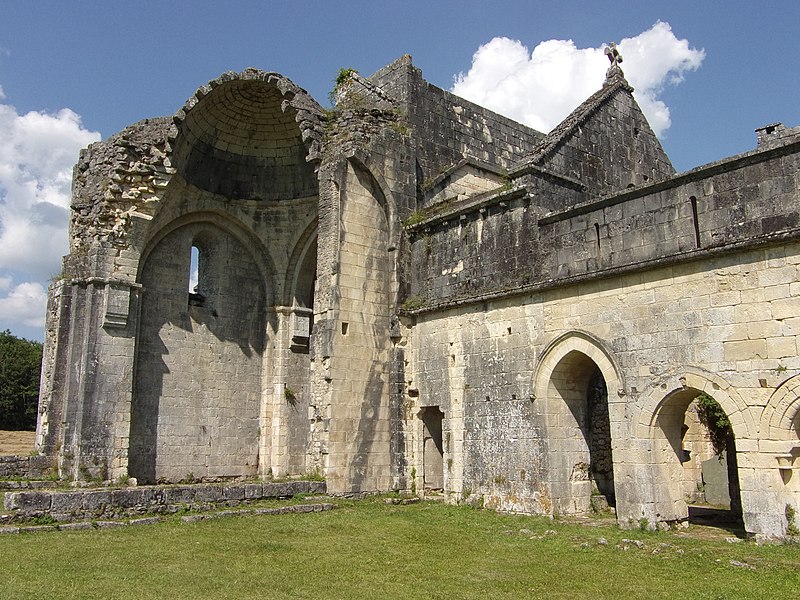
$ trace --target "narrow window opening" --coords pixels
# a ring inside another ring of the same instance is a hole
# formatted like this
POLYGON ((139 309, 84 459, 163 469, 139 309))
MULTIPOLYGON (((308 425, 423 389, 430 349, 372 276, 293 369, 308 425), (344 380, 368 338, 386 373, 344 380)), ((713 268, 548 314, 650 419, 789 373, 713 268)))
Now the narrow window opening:
POLYGON ((599 256, 600 254, 600 228, 598 223, 594 223, 595 236, 596 244, 597 255, 599 256))
POLYGON ((200 274, 201 258, 202 260, 200 248, 194 244, 191 249, 190 258, 188 293, 189 291, 188 304, 191 306, 203 306, 206 298, 200 291, 201 287, 200 274))
POLYGON ((195 292, 198 284, 198 278, 199 270, 198 272, 199 256, 200 252, 197 246, 193 245, 191 249, 189 279, 189 292, 195 292))
POLYGON ((341 325, 341 329, 342 335, 347 335, 348 333, 349 323, 347 322, 342 322, 341 325))
POLYGON ((696 197, 692 196, 690 198, 694 231, 695 241, 695 245, 696 249, 701 247, 700 238, 699 221, 698 217, 697 202, 696 197))

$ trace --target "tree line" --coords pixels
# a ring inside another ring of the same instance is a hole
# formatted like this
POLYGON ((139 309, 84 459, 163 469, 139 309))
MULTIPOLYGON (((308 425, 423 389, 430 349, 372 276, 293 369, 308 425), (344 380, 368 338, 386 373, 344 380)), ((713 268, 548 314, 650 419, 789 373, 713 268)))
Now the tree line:
POLYGON ((9 330, 0 332, 0 429, 13 430, 33 430, 36 426, 42 354, 42 343, 12 336, 9 330))

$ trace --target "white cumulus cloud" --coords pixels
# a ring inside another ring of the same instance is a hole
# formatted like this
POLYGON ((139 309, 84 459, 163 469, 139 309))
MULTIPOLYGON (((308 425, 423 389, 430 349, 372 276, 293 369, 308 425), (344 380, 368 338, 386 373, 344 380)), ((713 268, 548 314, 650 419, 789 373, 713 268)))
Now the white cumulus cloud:
POLYGON ((8 294, 0 298, 0 318, 4 324, 19 324, 30 327, 42 328, 44 324, 47 298, 47 293, 42 283, 32 282, 26 282, 13 287, 8 294))
MULTIPOLYGON (((100 139, 100 134, 83 128, 79 115, 66 108, 52 114, 34 111, 21 114, 10 104, 0 102, 0 283, 0 317, 5 322, 38 323, 43 320, 46 293, 43 282, 60 270, 60 257, 68 251, 67 233, 68 229, 72 167, 77 160, 80 149, 100 139), (27 281, 13 285, 14 279, 27 281)), ((6 99, 0 87, 0 100, 6 99)))
MULTIPOLYGON (((521 41, 498 37, 479 47, 473 56, 470 71, 456 75, 452 91, 458 95, 545 132, 550 131, 582 102, 601 87, 609 64, 603 48, 577 48, 572 40, 550 40, 539 43, 531 52, 521 41)), ((625 38, 618 45, 624 61, 622 65, 626 77, 635 90, 636 98, 656 134, 662 136, 670 124, 669 108, 659 97, 665 86, 679 83, 686 72, 700 68, 706 52, 689 47, 688 40, 676 38, 669 24, 659 21, 651 28, 632 38, 625 38)))

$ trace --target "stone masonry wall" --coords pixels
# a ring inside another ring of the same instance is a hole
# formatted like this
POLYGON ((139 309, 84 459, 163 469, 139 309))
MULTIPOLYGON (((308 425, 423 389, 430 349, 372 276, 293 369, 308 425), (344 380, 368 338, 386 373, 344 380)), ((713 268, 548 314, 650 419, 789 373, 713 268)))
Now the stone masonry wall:
POLYGON ((325 482, 293 481, 284 483, 250 482, 223 485, 207 484, 164 486, 143 486, 127 488, 64 491, 52 490, 6 492, 4 496, 4 509, 10 513, 11 518, 2 522, 10 522, 48 515, 58 522, 159 513, 173 513, 181 510, 219 505, 229 506, 271 498, 285 498, 300 494, 325 494, 325 482))
POLYGON ((331 407, 329 442, 332 490, 342 486, 361 491, 388 489, 390 475, 388 393, 389 333, 392 273, 392 256, 389 252, 389 217, 384 199, 368 173, 357 169, 348 161, 342 184, 342 241, 339 253, 339 272, 337 277, 338 317, 334 334, 339 342, 331 357, 328 373, 338 401, 331 407))
POLYGON ((754 454, 759 447, 753 426, 779 385, 799 372, 800 321, 796 310, 800 299, 800 245, 796 242, 632 273, 612 276, 600 281, 573 284, 516 297, 421 314, 409 338, 407 377, 409 414, 415 414, 415 406, 440 405, 447 419, 456 419, 448 433, 469 449, 451 449, 448 493, 482 493, 502 509, 548 512, 545 493, 549 474, 543 454, 547 444, 547 412, 545 400, 534 393, 537 387, 547 388, 547 380, 537 381, 535 374, 547 346, 562 336, 584 331, 599 340, 620 372, 621 389, 609 388, 618 508, 622 517, 638 519, 648 486, 669 485, 659 467, 649 476, 635 470, 645 464, 653 443, 636 428, 639 422, 649 422, 654 408, 645 398, 665 396, 680 385, 677 378, 683 370, 693 368, 720 378, 708 392, 726 407, 735 425, 745 519, 763 529, 790 498, 771 457, 754 454), (747 400, 746 408, 724 399, 733 394, 747 400))
POLYGON ((662 184, 626 192, 546 216, 525 198, 514 199, 514 193, 498 194, 489 206, 471 207, 438 217, 435 222, 412 227, 412 283, 409 295, 432 305, 462 301, 466 298, 496 295, 529 285, 550 285, 575 278, 596 278, 618 269, 639 268, 648 263, 681 260, 726 246, 751 244, 783 235, 796 235, 800 217, 797 210, 787 212, 800 185, 800 158, 784 149, 756 152, 690 172, 662 184))
POLYGON ((425 81, 420 70, 412 65, 411 57, 406 55, 368 78, 398 101, 400 109, 407 114, 409 124, 416 133, 414 142, 418 165, 421 170, 419 185, 426 179, 432 179, 445 169, 465 157, 469 157, 501 167, 507 168, 531 151, 537 142, 543 138, 543 134, 450 93, 425 81))
POLYGON ((584 184, 594 195, 605 195, 629 187, 645 185, 666 179, 676 172, 631 93, 631 89, 622 76, 612 76, 599 91, 585 102, 552 131, 538 148, 532 158, 523 163, 531 162, 570 179, 584 184))
POLYGON ((55 466, 55 462, 52 456, 0 456, 0 478, 11 478, 40 479, 52 475, 55 466))
POLYGON ((195 223, 178 229, 162 239, 149 255, 142 269, 143 298, 132 413, 130 474, 146 482, 177 481, 189 476, 200 478, 253 476, 258 470, 262 375, 261 362, 265 347, 266 296, 263 277, 251 253, 229 233, 209 223, 195 223), (200 250, 198 294, 203 298, 193 301, 189 298, 190 251, 194 243, 200 250))

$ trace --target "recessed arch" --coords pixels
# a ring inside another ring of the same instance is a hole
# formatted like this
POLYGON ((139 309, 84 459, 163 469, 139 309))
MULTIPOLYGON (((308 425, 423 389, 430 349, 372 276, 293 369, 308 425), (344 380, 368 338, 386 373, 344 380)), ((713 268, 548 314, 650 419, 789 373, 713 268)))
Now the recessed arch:
POLYGON ((796 445, 800 436, 800 375, 795 375, 782 383, 773 393, 764 409, 760 420, 759 429, 760 436, 769 440, 782 441, 796 445))
POLYGON ((266 261, 257 244, 248 245, 249 234, 218 215, 197 213, 173 221, 154 235, 140 263, 138 277, 142 287, 134 366, 129 445, 128 472, 142 482, 179 481, 191 473, 193 478, 208 479, 254 476, 258 471, 264 354, 267 346, 268 290, 266 261), (191 247, 199 246, 203 254, 203 285, 197 294, 187 293, 191 247))
POLYGON ((314 290, 314 284, 316 280, 318 219, 314 219, 300 236, 292 251, 286 274, 283 291, 283 304, 287 306, 300 306, 306 308, 313 308, 310 298, 313 298, 314 290))
POLYGON ((639 418, 637 420, 637 437, 647 439, 652 437, 653 428, 658 418, 661 407, 676 395, 689 388, 708 394, 718 402, 730 420, 736 439, 753 439, 756 432, 756 425, 746 403, 734 388, 725 379, 718 375, 697 367, 691 366, 674 373, 655 382, 641 394, 639 418))
POLYGON ((553 340, 543 349, 540 360, 533 374, 535 398, 546 398, 549 379, 558 363, 570 352, 576 351, 584 354, 596 364, 602 373, 609 391, 609 396, 613 394, 619 396, 624 393, 624 381, 620 370, 602 341, 588 332, 578 331, 573 331, 561 335, 553 340))
POLYGON ((380 192, 376 197, 383 208, 385 213, 388 226, 388 234, 389 238, 388 243, 388 248, 398 248, 399 246, 402 228, 399 227, 399 221, 397 217, 397 207, 390 188, 387 182, 381 173, 381 169, 373 165, 373 159, 366 152, 358 150, 349 158, 349 162, 354 165, 355 168, 368 175, 376 189, 380 192))
POLYGON ((137 281, 141 282, 142 270, 154 248, 167 236, 176 230, 187 225, 205 224, 218 229, 234 237, 245 247, 249 248, 266 289, 268 303, 273 304, 275 300, 275 292, 277 287, 276 272, 272 259, 266 247, 245 225, 225 212, 207 211, 198 211, 178 217, 150 233, 140 257, 137 275, 137 281))
POLYGON ((544 417, 549 447, 547 453, 547 484, 553 512, 557 514, 586 513, 602 498, 611 506, 616 502, 613 437, 624 417, 623 404, 610 398, 622 388, 619 372, 610 354, 599 340, 589 333, 573 331, 556 338, 545 348, 541 360, 534 373, 534 397, 544 417))
POLYGON ((176 171, 190 183, 203 190, 232 199, 261 200, 281 200, 313 196, 319 192, 313 163, 319 158, 322 115, 322 109, 307 93, 283 76, 254 69, 248 69, 240 73, 227 73, 199 89, 175 116, 176 131, 171 141, 172 150, 171 161, 176 171))

